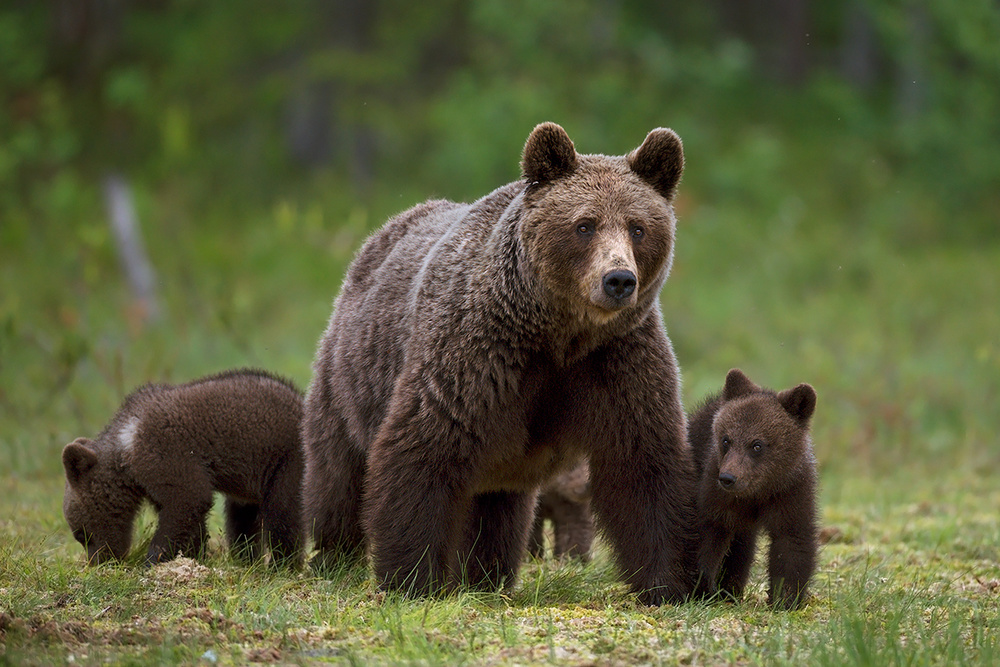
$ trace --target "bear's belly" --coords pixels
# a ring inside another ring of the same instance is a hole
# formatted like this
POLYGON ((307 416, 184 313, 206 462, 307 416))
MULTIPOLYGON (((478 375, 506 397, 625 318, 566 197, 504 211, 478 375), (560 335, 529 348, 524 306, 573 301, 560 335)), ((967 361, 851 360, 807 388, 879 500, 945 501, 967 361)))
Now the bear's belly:
POLYGON ((475 493, 494 491, 507 491, 530 492, 537 489, 559 474, 575 467, 584 457, 583 453, 571 447, 554 445, 534 446, 529 445, 521 456, 506 458, 486 468, 480 476, 474 488, 475 493))

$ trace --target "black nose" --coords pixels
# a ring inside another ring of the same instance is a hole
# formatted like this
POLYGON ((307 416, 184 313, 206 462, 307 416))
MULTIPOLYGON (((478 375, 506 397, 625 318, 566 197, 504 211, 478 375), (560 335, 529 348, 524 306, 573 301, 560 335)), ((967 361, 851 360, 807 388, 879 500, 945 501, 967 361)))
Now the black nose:
POLYGON ((634 292, 637 282, 635 274, 628 270, 616 270, 610 272, 604 276, 603 283, 603 287, 606 294, 611 297, 619 300, 627 298, 634 292))
POLYGON ((729 473, 720 473, 718 478, 719 484, 722 488, 727 489, 731 488, 735 484, 736 480, 735 476, 729 473))

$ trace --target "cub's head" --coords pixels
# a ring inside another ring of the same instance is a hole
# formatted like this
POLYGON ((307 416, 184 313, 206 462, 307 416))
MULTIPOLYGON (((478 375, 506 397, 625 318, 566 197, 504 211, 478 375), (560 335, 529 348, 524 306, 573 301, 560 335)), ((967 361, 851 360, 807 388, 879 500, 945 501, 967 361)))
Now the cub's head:
POLYGON ((676 222, 671 204, 683 169, 683 149, 679 137, 669 129, 652 130, 641 145, 624 157, 578 154, 564 129, 552 122, 537 126, 528 138, 523 154, 522 171, 527 184, 521 230, 521 242, 533 270, 551 293, 583 319, 600 324, 627 310, 647 305, 656 299, 671 266, 676 222))
POLYGON ((728 373, 720 407, 716 413, 713 424, 713 437, 719 456, 718 484, 721 489, 738 497, 763 498, 783 490, 800 480, 803 474, 812 474, 814 464, 809 434, 809 424, 816 405, 816 393, 810 385, 804 383, 780 392, 774 392, 757 386, 738 368, 728 373))
POLYGON ((98 564, 113 558, 120 560, 125 558, 131 545, 134 508, 130 507, 127 492, 120 477, 99 452, 93 440, 86 438, 78 438, 63 448, 62 457, 66 478, 63 508, 65 518, 75 538, 86 549, 89 564, 98 564))

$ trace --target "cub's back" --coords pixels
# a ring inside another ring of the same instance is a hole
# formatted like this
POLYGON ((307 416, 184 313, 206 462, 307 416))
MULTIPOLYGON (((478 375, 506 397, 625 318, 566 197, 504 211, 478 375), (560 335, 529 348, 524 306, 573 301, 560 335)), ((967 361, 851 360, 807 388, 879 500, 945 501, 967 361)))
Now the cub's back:
POLYGON ((165 455, 225 458, 240 457, 250 464, 259 465, 281 455, 300 455, 298 427, 302 414, 302 395, 289 381, 262 371, 249 369, 222 373, 177 386, 159 385, 141 391, 133 402, 139 422, 135 434, 136 446, 165 455))

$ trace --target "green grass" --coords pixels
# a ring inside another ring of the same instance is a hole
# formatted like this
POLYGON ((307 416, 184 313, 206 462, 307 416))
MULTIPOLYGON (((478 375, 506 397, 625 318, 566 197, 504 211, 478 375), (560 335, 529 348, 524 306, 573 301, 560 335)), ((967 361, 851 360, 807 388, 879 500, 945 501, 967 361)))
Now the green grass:
MULTIPOLYGON (((196 215, 168 189, 146 196, 147 241, 161 279, 166 317, 157 325, 143 324, 131 308, 96 201, 54 214, 11 211, 0 225, 0 664, 213 664, 277 663, 668 664, 987 665, 1000 661, 1000 487, 997 482, 1000 379, 1000 246, 905 244, 891 226, 874 224, 888 204, 880 200, 858 210, 811 210, 794 199, 763 207, 691 197, 682 203, 675 270, 663 293, 664 317, 683 369, 686 404, 719 389, 729 367, 740 366, 759 382, 779 389, 808 380, 819 392, 813 434, 821 469, 823 524, 831 538, 822 551, 811 603, 802 611, 781 614, 766 608, 761 564, 742 604, 689 604, 648 609, 618 584, 603 545, 589 566, 528 561, 517 588, 507 594, 460 593, 440 599, 410 600, 378 593, 363 567, 324 578, 236 566, 221 550, 219 517, 214 515, 212 551, 204 564, 180 562, 145 570, 138 554, 123 565, 88 568, 63 521, 60 449, 73 438, 98 432, 130 388, 150 380, 181 381, 236 365, 257 365, 308 383, 312 356, 350 255, 384 216, 413 202, 384 196, 370 209, 315 195, 249 211, 210 207, 196 215)), ((137 534, 137 551, 149 539, 153 519, 147 512, 137 534)))
POLYGON ((657 608, 640 606, 616 581, 602 546, 594 562, 585 566, 533 561, 526 564, 519 586, 508 595, 459 593, 440 599, 410 600, 377 592, 363 567, 338 573, 330 579, 237 566, 219 548, 220 525, 215 521, 212 553, 203 564, 181 560, 146 570, 134 560, 123 565, 82 568, 82 552, 58 523, 59 487, 52 479, 18 489, 22 504, 12 508, 19 521, 4 523, 5 542, 0 551, 0 614, 5 660, 10 664, 76 664, 189 663, 213 654, 219 663, 337 661, 506 664, 535 662, 576 663, 790 664, 928 665, 990 664, 1000 656, 1000 528, 997 521, 1000 491, 986 479, 947 475, 916 486, 906 479, 827 478, 823 495, 824 525, 837 531, 823 549, 812 602, 802 611, 786 613, 769 610, 760 567, 742 604, 695 603, 657 608))

